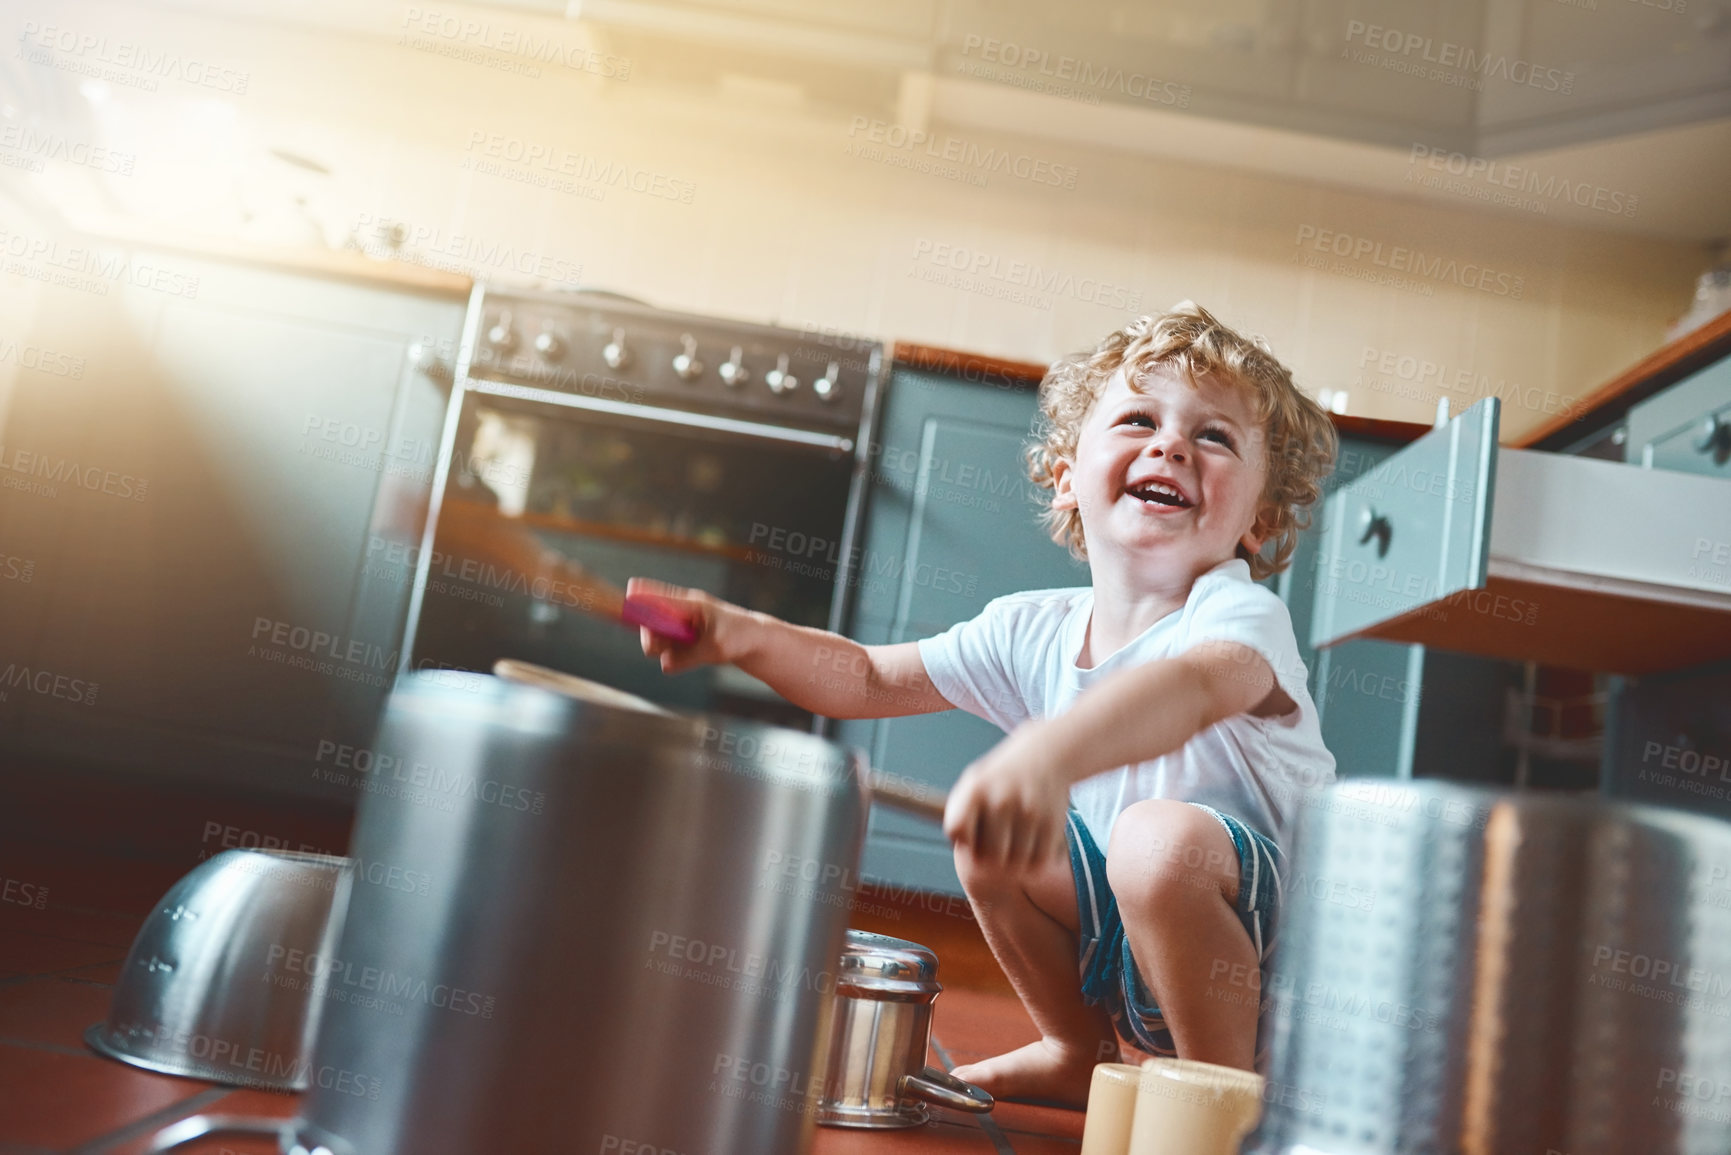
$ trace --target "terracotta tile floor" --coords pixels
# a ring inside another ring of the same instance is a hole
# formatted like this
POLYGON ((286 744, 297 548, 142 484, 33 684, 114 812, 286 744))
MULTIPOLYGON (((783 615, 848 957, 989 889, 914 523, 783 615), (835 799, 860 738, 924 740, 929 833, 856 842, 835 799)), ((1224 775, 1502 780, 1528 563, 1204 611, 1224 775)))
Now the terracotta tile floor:
MULTIPOLYGON (((217 821, 293 837, 312 845, 341 848, 347 841, 345 815, 289 813, 257 802, 99 784, 81 790, 76 799, 0 782, 9 805, 0 816, 0 881, 14 881, 0 907, 0 1155, 141 1155, 156 1129, 199 1112, 288 1116, 296 1112, 296 1096, 223 1088, 205 1082, 147 1073, 96 1055, 82 1044, 83 1030, 102 1019, 132 935, 157 898, 202 855, 204 822, 217 821)), ((924 943, 939 952, 946 989, 935 1007, 932 1064, 946 1067, 1033 1040, 1035 1031, 964 909, 941 898, 871 894, 872 918, 857 918, 856 925, 924 943)), ((926 1126, 907 1130, 865 1132, 818 1128, 811 1155, 972 1152, 1035 1155, 1079 1151, 1083 1116, 1077 1112, 1003 1102, 988 1118, 938 1111, 926 1126)), ((190 1146, 188 1155, 275 1155, 274 1141, 225 1137, 190 1146)))

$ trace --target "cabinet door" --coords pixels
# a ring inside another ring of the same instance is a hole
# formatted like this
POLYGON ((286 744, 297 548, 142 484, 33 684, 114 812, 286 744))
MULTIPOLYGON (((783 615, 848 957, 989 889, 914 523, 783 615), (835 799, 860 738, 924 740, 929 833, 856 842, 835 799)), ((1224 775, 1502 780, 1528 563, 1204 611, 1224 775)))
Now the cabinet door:
POLYGON ((395 670, 395 620, 357 633, 353 612, 381 479, 420 471, 419 486, 429 481, 440 388, 410 363, 410 346, 428 342, 449 360, 461 327, 464 301, 252 266, 174 258, 171 264, 197 274, 198 294, 176 297, 130 291, 95 301, 45 298, 41 325, 74 324, 98 345, 78 392, 33 390, 15 397, 7 438, 49 458, 88 463, 147 482, 136 501, 74 492, 51 499, 0 497, 0 522, 10 534, 33 541, 47 601, 5 633, 26 651, 14 658, 100 684, 98 703, 76 718, 26 708, 19 720, 38 739, 82 756, 179 773, 209 773, 284 790, 319 792, 307 769, 320 741, 365 741, 395 670))
POLYGON ((1499 402, 1491 397, 1387 458, 1364 476, 1351 480, 1326 499, 1325 524, 1321 531, 1317 597, 1311 624, 1311 645, 1319 647, 1347 639, 1456 592, 1485 585, 1490 550, 1491 516, 1496 467, 1499 402))
POLYGON ((1324 483, 1324 502, 1315 509, 1311 526, 1301 535, 1289 567, 1278 576, 1276 590, 1287 604, 1302 658, 1309 674, 1308 688, 1318 709, 1324 742, 1336 759, 1341 777, 1409 777, 1425 651, 1420 647, 1368 640, 1347 642, 1325 650, 1311 645, 1312 622, 1319 596, 1328 585, 1320 546, 1331 507, 1326 498, 1344 485, 1375 472, 1379 464, 1402 447, 1397 443, 1342 437, 1334 471, 1324 483))
POLYGON ((1731 479, 1731 358, 1720 361, 1631 408, 1628 423, 1627 459, 1635 464, 1731 479))
MULTIPOLYGON (((1049 538, 1039 520, 1038 491, 1027 482, 1022 460, 1036 406, 1032 391, 994 389, 929 374, 898 370, 890 380, 864 531, 860 586, 850 635, 867 644, 918 640, 976 615, 990 599, 1020 590, 1088 584, 1089 571, 1049 538)), ((995 726, 959 710, 926 716, 842 723, 837 737, 865 749, 877 768, 948 790, 963 769, 1004 736, 995 726)), ((879 807, 873 809, 863 868, 865 876, 892 885, 960 894, 948 844, 934 824, 879 807)))

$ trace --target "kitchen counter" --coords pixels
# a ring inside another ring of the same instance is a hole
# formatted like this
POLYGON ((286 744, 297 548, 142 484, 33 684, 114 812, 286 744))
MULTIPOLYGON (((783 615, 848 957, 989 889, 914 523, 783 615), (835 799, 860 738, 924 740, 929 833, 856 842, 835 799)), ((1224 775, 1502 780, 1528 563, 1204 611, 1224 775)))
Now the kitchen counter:
POLYGON ((181 254, 194 257, 365 283, 383 288, 466 301, 475 281, 462 271, 403 259, 388 260, 371 257, 355 250, 281 246, 158 231, 142 232, 117 223, 92 228, 84 234, 96 242, 181 254))
MULTIPOLYGON (((914 369, 945 373, 969 382, 997 388, 1036 390, 1048 367, 1038 363, 993 357, 920 344, 897 342, 892 349, 895 363, 914 369)), ((1432 425, 1331 413, 1330 417, 1338 433, 1344 436, 1364 437, 1403 443, 1415 440, 1430 430, 1432 425)))
MULTIPOLYGON (((194 1113, 293 1115, 298 1096, 221 1087, 203 1081, 152 1074, 93 1054, 81 1041, 84 1029, 103 1018, 130 942, 154 903, 196 860, 201 841, 219 847, 229 831, 263 832, 321 848, 347 845, 346 817, 312 809, 295 812, 245 799, 114 786, 80 790, 75 804, 61 790, 12 781, 6 793, 18 803, 0 821, 0 879, 9 880, 0 907, 0 1155, 138 1155, 159 1128, 194 1113)), ((939 951, 946 990, 936 1002, 932 1062, 946 1068, 1032 1041, 1038 1036, 971 923, 891 894, 861 895, 871 900, 872 916, 855 919, 859 927, 921 941, 939 951)), ((969 1152, 1050 1155, 1079 1148, 1082 1113, 1002 1103, 986 1120, 939 1110, 925 1127, 893 1132, 860 1132, 818 1128, 813 1155, 969 1152)), ((274 1144, 261 1139, 215 1138, 185 1148, 192 1155, 274 1155, 274 1144)))

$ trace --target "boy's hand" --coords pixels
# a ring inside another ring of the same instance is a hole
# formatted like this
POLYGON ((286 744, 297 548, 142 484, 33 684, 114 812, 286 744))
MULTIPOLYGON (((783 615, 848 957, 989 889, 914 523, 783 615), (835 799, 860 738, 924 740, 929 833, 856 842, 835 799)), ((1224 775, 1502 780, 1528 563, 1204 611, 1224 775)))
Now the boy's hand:
POLYGON ((724 664, 735 660, 727 646, 745 611, 706 592, 634 576, 628 581, 626 595, 649 594, 667 603, 669 609, 686 619, 696 633, 694 641, 683 645, 645 627, 640 628, 641 647, 646 655, 659 658, 663 673, 673 674, 708 664, 724 664))
POLYGON ((1069 802, 1069 781, 1055 771, 1051 752, 1041 737, 1043 723, 1025 724, 966 769, 950 793, 945 810, 944 831, 953 843, 967 845, 978 860, 1012 866, 1036 864, 1065 845, 1063 825, 1069 802))

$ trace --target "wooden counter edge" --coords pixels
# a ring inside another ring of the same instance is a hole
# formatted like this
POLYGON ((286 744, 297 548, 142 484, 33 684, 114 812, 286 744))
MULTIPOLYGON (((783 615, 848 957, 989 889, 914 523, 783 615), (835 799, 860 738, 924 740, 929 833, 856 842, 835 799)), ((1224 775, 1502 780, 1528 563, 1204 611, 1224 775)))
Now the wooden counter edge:
POLYGON ((1557 450, 1618 416, 1637 403, 1731 353, 1731 310, 1670 342, 1640 360, 1580 400, 1575 416, 1556 416, 1511 443, 1515 448, 1557 450))
POLYGON ((893 359, 896 363, 915 369, 947 373, 969 381, 1005 387, 1035 389, 1045 376, 1048 366, 1037 363, 982 355, 920 344, 898 341, 893 344, 893 359))
POLYGON ((365 282, 466 300, 475 282, 467 275, 406 261, 375 259, 353 250, 286 247, 169 233, 152 234, 123 227, 102 227, 83 230, 85 235, 97 241, 206 259, 365 282))
MULTIPOLYGON (((892 349, 895 363, 914 369, 947 373, 967 381, 1004 387, 1035 389, 1044 377, 1047 367, 1038 363, 993 357, 909 342, 896 342, 892 349)), ((1329 414, 1340 435, 1408 443, 1432 430, 1428 424, 1336 414, 1329 414)))

